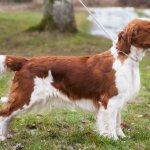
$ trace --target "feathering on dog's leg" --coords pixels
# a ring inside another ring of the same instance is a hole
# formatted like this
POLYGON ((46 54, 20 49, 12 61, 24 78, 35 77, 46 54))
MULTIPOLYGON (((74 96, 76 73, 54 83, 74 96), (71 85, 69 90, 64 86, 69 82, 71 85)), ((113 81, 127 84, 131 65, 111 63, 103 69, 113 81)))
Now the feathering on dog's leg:
POLYGON ((122 138, 125 138, 126 137, 123 131, 122 132, 121 123, 121 113, 122 112, 118 111, 117 116, 117 135, 122 138))
POLYGON ((103 106, 101 106, 98 113, 97 118, 97 127, 98 131, 102 136, 111 138, 115 140, 119 140, 118 139, 116 131, 117 111, 118 110, 114 110, 116 109, 112 107, 108 107, 106 110, 103 106))

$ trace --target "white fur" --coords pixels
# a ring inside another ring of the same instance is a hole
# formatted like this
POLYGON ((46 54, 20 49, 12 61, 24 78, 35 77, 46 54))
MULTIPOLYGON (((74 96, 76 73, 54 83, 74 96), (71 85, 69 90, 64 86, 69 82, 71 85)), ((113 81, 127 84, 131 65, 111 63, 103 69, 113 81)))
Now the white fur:
POLYGON ((8 101, 8 97, 6 95, 5 97, 1 97, 1 99, 0 99, 2 103, 7 103, 8 101))
POLYGON ((105 137, 114 138, 112 139, 116 140, 118 139, 116 131, 116 128, 117 124, 116 126, 117 119, 116 121, 117 117, 117 108, 116 110, 113 104, 112 106, 109 102, 109 105, 106 110, 103 106, 101 106, 97 115, 97 124, 96 124, 98 132, 99 132, 99 134, 105 137))
POLYGON ((8 126, 10 122, 10 118, 12 117, 8 116, 10 117, 0 117, 0 140, 3 141, 7 138, 8 132, 8 126))
POLYGON ((5 55, 0 55, 0 75, 6 72, 7 68, 5 63, 6 57, 5 55))
MULTIPOLYGON (((116 87, 118 91, 118 95, 111 98, 108 103, 107 109, 103 109, 105 108, 101 107, 98 113, 97 122, 97 127, 100 134, 104 136, 111 137, 115 140, 119 139, 118 138, 117 136, 121 137, 125 137, 125 136, 120 126, 121 120, 120 111, 124 105, 125 104, 130 100, 136 96, 140 88, 140 81, 139 66, 139 62, 136 62, 132 59, 130 57, 128 58, 123 62, 120 61, 117 57, 117 51, 115 47, 114 46, 111 50, 113 56, 114 54, 115 61, 113 65, 113 69, 116 71, 115 78, 116 87)), ((143 50, 139 49, 136 48, 132 46, 131 48, 131 52, 130 56, 132 56, 132 58, 136 58, 139 61, 143 59, 141 58, 145 55, 144 54, 143 50)))
MULTIPOLYGON (((116 43, 113 43, 113 45, 111 49, 111 53, 114 57, 116 60, 118 56, 118 53, 116 49, 116 43)), ((118 40, 117 38, 116 42, 118 40)))
MULTIPOLYGON (((116 86, 118 90, 118 95, 119 99, 122 99, 121 104, 123 107, 123 104, 130 100, 135 96, 136 96, 140 88, 140 79, 139 66, 139 62, 136 62, 131 59, 132 58, 127 58, 123 63, 118 59, 117 58, 113 65, 113 68, 116 72, 115 77, 116 75, 116 86)), ((144 55, 144 52, 141 50, 139 50, 132 46, 131 48, 131 52, 130 56, 135 57, 140 61, 144 55)))
POLYGON ((121 123, 121 112, 119 110, 117 113, 117 121, 116 132, 118 136, 122 138, 126 137, 122 130, 121 125, 120 127, 121 123))
POLYGON ((140 48, 136 48, 135 46, 131 46, 130 52, 131 50, 130 56, 135 59, 139 62, 142 60, 145 54, 145 51, 144 50, 140 48))
POLYGON ((150 19, 148 18, 138 18, 142 20, 150 21, 150 19))

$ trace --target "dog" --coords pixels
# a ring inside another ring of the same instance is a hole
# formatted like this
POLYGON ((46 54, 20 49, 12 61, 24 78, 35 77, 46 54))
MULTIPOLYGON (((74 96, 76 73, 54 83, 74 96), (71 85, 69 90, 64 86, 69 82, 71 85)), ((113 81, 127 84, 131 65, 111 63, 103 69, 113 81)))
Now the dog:
POLYGON ((50 110, 56 107, 62 107, 79 108, 94 113, 97 117, 96 125, 98 133, 102 136, 112 138, 116 141, 119 137, 124 138, 125 136, 121 128, 121 110, 124 105, 136 95, 140 89, 140 84, 139 63, 142 59, 146 50, 150 49, 150 19, 134 19, 126 26, 123 29, 118 35, 118 39, 113 45, 111 49, 100 54, 92 56, 84 56, 78 57, 74 56, 70 57, 64 56, 48 56, 36 57, 29 59, 7 55, 0 55, 0 74, 4 73, 8 70, 15 71, 15 73, 11 86, 8 98, 5 97, 5 104, 0 111, 0 140, 4 140, 9 137, 8 128, 11 121, 14 117, 18 115, 32 112, 34 113, 38 113, 42 110, 50 110))

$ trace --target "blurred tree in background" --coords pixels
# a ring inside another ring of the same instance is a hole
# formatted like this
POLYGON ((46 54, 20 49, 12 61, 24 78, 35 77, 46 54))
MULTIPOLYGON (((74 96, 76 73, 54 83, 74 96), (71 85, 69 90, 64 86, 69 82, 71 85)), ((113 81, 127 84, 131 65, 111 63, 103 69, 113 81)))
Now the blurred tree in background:
POLYGON ((39 26, 39 30, 43 31, 44 30, 52 31, 53 30, 59 30, 61 32, 77 32, 77 29, 75 21, 74 12, 73 4, 71 0, 44 0, 43 18, 39 26))

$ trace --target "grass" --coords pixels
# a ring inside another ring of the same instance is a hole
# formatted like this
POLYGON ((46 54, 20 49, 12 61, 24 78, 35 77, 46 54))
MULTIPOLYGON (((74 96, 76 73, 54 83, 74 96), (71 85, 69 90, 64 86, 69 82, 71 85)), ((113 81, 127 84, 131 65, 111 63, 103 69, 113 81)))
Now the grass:
POLYGON ((37 55, 83 55, 88 54, 88 55, 100 52, 101 51, 110 47, 111 43, 109 42, 104 42, 107 41, 103 38, 94 37, 89 35, 90 34, 85 33, 89 27, 89 25, 88 21, 82 21, 86 14, 81 12, 77 13, 76 17, 78 21, 77 24, 79 27, 79 31, 76 35, 70 34, 63 34, 56 32, 49 34, 51 33, 47 33, 31 32, 32 33, 23 32, 27 29, 40 21, 41 17, 39 13, 30 13, 32 12, 25 13, 21 12, 23 13, 2 13, 0 17, 2 23, 4 24, 1 24, 0 29, 0 41, 1 45, 0 50, 1 50, 1 54, 9 54, 7 53, 21 55, 29 57, 37 55))
MULTIPOLYGON (((141 69, 141 78, 142 86, 140 94, 134 102, 128 104, 128 105, 123 112, 123 121, 128 123, 128 127, 123 129, 126 135, 131 137, 127 140, 120 140, 116 142, 112 140, 100 137, 95 130, 95 117, 91 114, 80 111, 72 111, 64 109, 62 110, 56 110, 46 115, 37 115, 39 116, 31 115, 19 116, 11 123, 11 132, 15 133, 14 138, 8 140, 0 143, 0 150, 10 150, 14 149, 16 145, 20 144, 18 148, 26 150, 52 150, 50 149, 58 150, 62 149, 63 150, 113 150, 136 150, 134 149, 143 150, 150 150, 150 126, 149 122, 150 114, 150 65, 149 55, 142 62, 140 67, 141 69)), ((34 32, 30 33, 24 32, 30 27, 36 24, 40 21, 41 17, 40 13, 36 12, 23 12, 10 12, 0 13, 0 54, 14 54, 29 57, 43 55, 89 55, 96 54, 108 49, 112 45, 109 40, 99 37, 93 36, 88 34, 88 30, 90 26, 88 21, 84 20, 87 14, 83 12, 76 12, 76 17, 79 33, 75 34, 62 34, 57 32, 49 33, 44 33, 34 32)), ((6 95, 12 75, 12 73, 0 78, 0 97, 6 95)))

